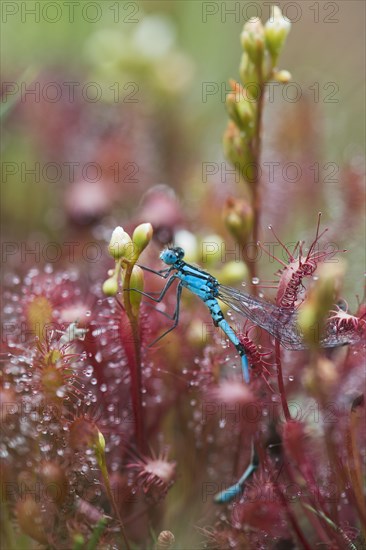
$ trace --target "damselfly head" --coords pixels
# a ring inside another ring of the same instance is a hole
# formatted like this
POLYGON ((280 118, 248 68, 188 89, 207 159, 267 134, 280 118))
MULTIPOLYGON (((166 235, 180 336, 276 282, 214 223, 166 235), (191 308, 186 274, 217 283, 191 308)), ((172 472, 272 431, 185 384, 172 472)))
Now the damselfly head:
POLYGON ((168 248, 163 250, 160 255, 160 259, 169 265, 172 265, 181 260, 184 256, 184 250, 180 247, 171 247, 173 248, 168 248))

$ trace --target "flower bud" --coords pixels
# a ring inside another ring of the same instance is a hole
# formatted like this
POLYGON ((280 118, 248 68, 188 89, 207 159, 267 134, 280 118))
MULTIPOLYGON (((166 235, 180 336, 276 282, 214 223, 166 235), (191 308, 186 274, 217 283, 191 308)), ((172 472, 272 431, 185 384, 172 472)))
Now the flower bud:
POLYGON ((255 105, 254 100, 248 97, 246 90, 235 81, 231 81, 231 84, 233 91, 226 96, 226 104, 229 115, 238 128, 244 132, 247 136, 251 136, 254 130, 255 110, 255 105))
POLYGON ((77 533, 73 535, 73 550, 83 550, 85 547, 85 541, 83 535, 79 533, 77 533))
POLYGON ((134 250, 134 246, 132 242, 131 237, 125 232, 121 226, 117 226, 114 230, 112 234, 110 242, 108 248, 110 254, 116 261, 122 258, 130 261, 133 255, 134 250))
POLYGON ((223 145, 225 157, 233 164, 247 182, 252 183, 255 181, 256 168, 255 159, 252 153, 247 140, 243 134, 235 125, 233 122, 229 121, 228 125, 223 137, 223 145))
POLYGON ((144 223, 137 226, 133 232, 132 239, 134 246, 136 257, 138 257, 151 241, 153 234, 153 229, 151 223, 144 223))
POLYGON ((281 70, 277 72, 276 72, 273 77, 276 81, 282 84, 286 84, 290 81, 292 77, 290 72, 286 70, 281 70))
POLYGON ((220 283, 231 286, 241 282, 248 277, 248 269, 245 263, 241 261, 230 261, 225 264, 223 268, 219 273, 218 276, 220 283))
POLYGON ((222 246, 224 241, 222 237, 216 234, 212 234, 204 237, 201 242, 201 260, 203 264, 211 265, 221 260, 222 246))
POLYGON ((255 66, 250 59, 246 51, 242 55, 239 70, 239 72, 242 84, 244 86, 248 96, 249 97, 257 101, 261 92, 258 71, 256 71, 255 66))
POLYGON ((113 276, 104 281, 102 288, 103 293, 107 296, 111 297, 116 295, 118 291, 118 280, 116 275, 113 275, 113 276))
POLYGON ((174 241, 174 245, 183 248, 185 252, 184 257, 185 261, 189 263, 194 263, 198 261, 199 246, 197 237, 192 233, 184 229, 176 231, 174 241))
POLYGON ((95 454, 98 464, 101 469, 104 468, 105 464, 105 439, 102 433, 97 428, 97 434, 94 445, 93 444, 95 454))
POLYGON ((265 42, 264 37, 264 29, 262 23, 259 18, 250 18, 245 24, 243 30, 241 34, 241 43, 244 50, 248 53, 249 57, 254 64, 258 66, 262 62, 264 51, 264 46, 265 42))
POLYGON ((273 65, 276 65, 279 56, 291 27, 291 23, 287 17, 283 16, 279 7, 273 5, 271 17, 266 23, 264 28, 265 40, 266 46, 271 56, 273 65))
POLYGON ((250 236, 252 231, 254 215, 252 207, 246 200, 242 199, 228 198, 224 207, 223 216, 226 226, 236 241, 240 244, 245 244, 250 236))
POLYGON ((324 323, 332 306, 337 299, 337 295, 340 289, 340 282, 344 274, 345 267, 343 263, 339 262, 338 264, 324 264, 319 267, 317 272, 318 276, 315 284, 309 293, 306 301, 300 306, 298 316, 298 324, 300 329, 303 333, 305 339, 310 345, 315 346, 319 344, 324 323))
POLYGON ((247 136, 252 136, 254 129, 255 112, 253 100, 249 101, 244 90, 243 89, 244 94, 240 98, 237 93, 232 92, 226 96, 226 105, 229 115, 232 120, 247 136))
MULTIPOLYGON (((130 281, 130 289, 135 289, 139 291, 143 291, 144 287, 144 274, 142 269, 138 266, 134 264, 132 271, 130 281)), ((130 290, 130 301, 131 305, 134 315, 138 314, 142 298, 142 294, 133 290, 130 290)))

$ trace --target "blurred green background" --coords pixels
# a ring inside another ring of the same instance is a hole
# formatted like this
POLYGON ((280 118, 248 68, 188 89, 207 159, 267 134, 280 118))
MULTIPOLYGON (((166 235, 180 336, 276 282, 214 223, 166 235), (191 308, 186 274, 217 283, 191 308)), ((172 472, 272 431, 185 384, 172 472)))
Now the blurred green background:
MULTIPOLYGON (((225 121, 226 114, 217 101, 211 100, 201 106, 201 94, 202 82, 227 82, 229 78, 237 76, 240 49, 239 36, 247 16, 261 15, 263 22, 269 18, 270 2, 202 2, 194 0, 168 1, 111 2, 107 1, 99 2, 100 13, 91 7, 84 13, 91 19, 99 19, 95 23, 87 22, 82 13, 82 5, 91 2, 75 2, 75 22, 70 22, 70 11, 61 1, 60 20, 52 23, 45 20, 58 19, 58 12, 50 7, 42 14, 42 1, 39 22, 35 22, 35 16, 22 11, 20 4, 26 4, 28 10, 33 10, 35 2, 3 2, 2 49, 2 75, 20 73, 31 65, 45 66, 66 65, 77 72, 85 66, 83 51, 86 42, 92 33, 99 29, 108 29, 124 32, 143 18, 144 14, 166 14, 172 21, 176 29, 178 45, 193 58, 196 68, 195 77, 187 93, 196 110, 208 110, 218 131, 225 121), (13 15, 6 12, 6 4, 19 5, 19 11, 13 15)), ((306 88, 306 84, 334 82, 339 86, 338 104, 324 104, 329 115, 328 146, 331 153, 340 153, 351 143, 361 146, 364 135, 364 122, 360 114, 364 110, 365 22, 365 4, 357 0, 344 0, 337 2, 296 2, 277 4, 287 6, 285 12, 291 20, 295 20, 281 61, 292 73, 294 80, 306 88)))

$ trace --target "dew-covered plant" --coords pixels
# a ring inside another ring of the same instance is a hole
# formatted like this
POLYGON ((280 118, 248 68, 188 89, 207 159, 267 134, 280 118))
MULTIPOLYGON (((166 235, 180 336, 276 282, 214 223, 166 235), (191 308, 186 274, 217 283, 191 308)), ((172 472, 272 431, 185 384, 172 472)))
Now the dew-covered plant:
MULTIPOLYGON (((105 253, 91 271, 48 266, 5 276, 1 381, 1 511, 4 548, 165 550, 183 548, 237 549, 330 548, 365 548, 366 511, 363 487, 365 448, 364 382, 366 313, 363 303, 352 313, 342 295, 342 281, 348 271, 341 252, 323 246, 327 229, 321 229, 321 217, 311 213, 314 229, 306 241, 292 235, 293 245, 286 245, 277 227, 269 229, 281 251, 276 254, 266 246, 264 224, 267 189, 261 175, 266 87, 272 79, 284 84, 292 78, 289 72, 276 67, 291 24, 275 6, 270 19, 264 25, 257 19, 246 22, 241 37, 240 83, 233 81, 226 101, 230 120, 224 135, 224 153, 239 175, 238 187, 212 189, 191 212, 167 186, 156 186, 145 195, 137 211, 113 230, 108 218, 103 228, 105 253), (282 341, 222 306, 247 355, 251 374, 249 385, 243 382, 235 350, 214 326, 203 303, 188 293, 183 295, 178 326, 162 340, 158 338, 170 328, 176 303, 174 284, 161 302, 153 302, 163 288, 159 250, 171 241, 185 249, 187 262, 200 264, 223 284, 233 287, 245 282, 245 291, 276 305, 283 317, 293 314, 306 349, 291 352, 282 341), (255 455, 255 465, 234 498, 218 505, 216 495, 237 481, 255 455), (265 282, 263 264, 249 258, 245 251, 250 243, 273 261, 273 280, 265 282), (241 255, 230 262, 222 252, 222 243, 238 246, 241 255), (325 339, 333 344, 324 349, 325 339)), ((360 189, 352 173, 348 183, 360 189)), ((190 190, 180 189, 183 198, 190 190)))

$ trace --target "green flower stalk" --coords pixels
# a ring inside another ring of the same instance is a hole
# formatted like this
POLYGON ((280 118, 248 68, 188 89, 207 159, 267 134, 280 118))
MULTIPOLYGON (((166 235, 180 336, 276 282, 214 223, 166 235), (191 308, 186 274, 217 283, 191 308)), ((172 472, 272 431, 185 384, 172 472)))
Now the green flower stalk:
POLYGON ((144 288, 144 277, 143 270, 139 266, 135 265, 132 268, 129 285, 130 285, 129 299, 132 311, 135 317, 137 317, 139 313, 140 306, 142 298, 142 292, 144 288))
MULTIPOLYGON (((258 18, 251 18, 244 26, 241 35, 241 42, 243 50, 239 71, 242 85, 231 81, 232 91, 228 94, 226 103, 229 115, 231 119, 225 132, 223 143, 225 156, 234 166, 247 188, 251 196, 251 206, 253 213, 253 219, 252 238, 255 244, 259 239, 259 226, 261 207, 260 169, 262 142, 262 120, 264 104, 265 87, 272 78, 284 84, 288 82, 291 76, 289 72, 283 70, 279 71, 275 68, 291 26, 290 21, 282 15, 281 10, 274 5, 270 19, 264 26, 258 18)), ((251 277, 256 278, 256 262, 250 262, 251 277)))
POLYGON ((86 547, 86 550, 97 550, 99 541, 105 530, 107 525, 107 519, 104 517, 102 517, 95 526, 89 541, 86 547))
MULTIPOLYGON (((126 550, 130 550, 130 548, 125 531, 123 522, 111 488, 109 476, 106 462, 105 449, 105 440, 103 434, 97 429, 97 436, 95 439, 93 446, 97 462, 100 469, 107 494, 119 522, 123 539, 125 544, 126 550)), ((91 539, 87 547, 90 550, 92 550, 97 547, 98 541, 106 526, 106 518, 102 517, 98 523, 91 539)))

